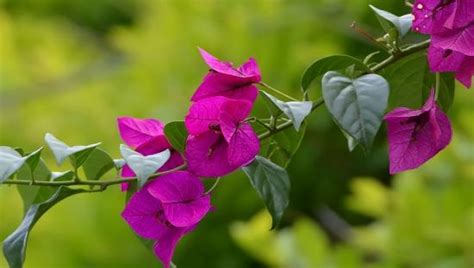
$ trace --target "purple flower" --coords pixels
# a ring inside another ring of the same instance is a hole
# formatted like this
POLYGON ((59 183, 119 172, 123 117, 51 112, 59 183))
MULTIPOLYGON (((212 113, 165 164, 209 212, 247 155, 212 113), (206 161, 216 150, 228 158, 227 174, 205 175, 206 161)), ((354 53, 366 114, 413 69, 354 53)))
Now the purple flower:
POLYGON ((430 66, 431 71, 436 72, 452 72, 456 73, 456 79, 468 88, 471 88, 472 78, 474 74, 474 56, 467 56, 459 52, 447 49, 438 48, 431 45, 428 51, 428 58, 430 66))
MULTIPOLYGON (((459 52, 467 56, 474 56, 474 19, 472 23, 464 27, 453 30, 447 31, 437 34, 432 34, 432 42, 433 46, 447 50, 451 50, 459 52)), ((474 13, 474 6, 472 11, 470 11, 474 13)))
MULTIPOLYGON (((164 171, 172 169, 183 164, 183 160, 179 152, 173 150, 166 138, 163 131, 164 126, 160 121, 153 119, 141 119, 129 117, 119 117, 117 120, 120 135, 123 141, 130 147, 134 147, 136 151, 144 155, 149 155, 158 153, 167 149, 171 149, 171 155, 169 160, 157 171, 164 171)), ((121 171, 121 177, 134 177, 135 173, 126 164, 121 171)), ((128 183, 122 183, 121 186, 122 191, 126 191, 128 188, 128 183)))
POLYGON ((141 237, 151 240, 155 240, 154 249, 155 254, 161 261, 165 267, 169 267, 176 245, 183 236, 193 230, 197 224, 211 209, 210 196, 204 193, 204 187, 199 178, 189 172, 181 171, 177 171, 160 177, 147 183, 143 188, 132 196, 121 215, 132 229, 141 237))
POLYGON ((261 81, 260 71, 256 62, 253 58, 251 58, 241 66, 238 68, 233 67, 232 63, 221 61, 202 49, 199 49, 204 60, 211 70, 209 72, 205 77, 202 83, 191 98, 192 101, 197 101, 206 98, 216 96, 223 96, 235 99, 244 99, 253 102, 256 98, 258 94, 258 89, 253 84, 261 81))
POLYGON ((390 174, 394 174, 406 170, 417 168, 430 159, 447 146, 450 142, 452 134, 451 126, 448 118, 441 110, 436 103, 434 97, 434 90, 432 90, 428 99, 422 108, 418 110, 414 110, 402 107, 394 109, 383 118, 387 121, 389 149, 390 174))
POLYGON ((235 100, 224 97, 213 97, 200 100, 192 105, 188 114, 185 119, 185 124, 190 136, 187 141, 185 153, 188 164, 189 170, 200 176, 209 177, 214 177, 223 176, 251 162, 259 152, 259 140, 249 123, 244 121, 250 113, 252 106, 251 102, 243 100, 235 100))
POLYGON ((414 17, 413 25, 412 27, 414 31, 427 34, 438 34, 447 31, 464 27, 474 21, 474 1, 472 0, 416 0, 414 3, 412 13, 414 17))

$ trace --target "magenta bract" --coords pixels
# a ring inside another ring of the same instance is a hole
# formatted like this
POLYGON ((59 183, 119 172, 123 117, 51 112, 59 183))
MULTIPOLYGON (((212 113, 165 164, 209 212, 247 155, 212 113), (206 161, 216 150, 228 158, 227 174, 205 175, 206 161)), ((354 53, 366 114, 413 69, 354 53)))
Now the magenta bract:
POLYGON ((392 174, 411 169, 417 168, 430 159, 449 144, 452 134, 451 125, 447 116, 441 110, 436 103, 434 97, 434 90, 432 90, 428 99, 422 108, 418 110, 414 110, 406 108, 396 108, 385 116, 388 130, 389 155, 390 165, 390 173, 392 174))
MULTIPOLYGON (((164 126, 160 121, 153 119, 141 119, 129 117, 119 117, 117 121, 120 135, 122 139, 127 145, 135 148, 135 150, 143 155, 150 155, 158 153, 170 148, 171 154, 170 159, 157 171, 166 171, 182 165, 184 162, 179 152, 173 150, 166 138, 163 131, 164 126)), ((122 168, 121 175, 123 177, 134 177, 135 175, 133 171, 126 165, 122 168)), ((122 191, 126 191, 128 188, 128 183, 122 183, 121 186, 122 191)))
POLYGON ((233 67, 232 63, 221 61, 202 49, 199 49, 204 60, 211 70, 208 73, 199 87, 191 98, 192 101, 197 101, 206 98, 216 96, 223 96, 235 99, 245 99, 253 102, 256 98, 258 94, 258 89, 253 84, 261 81, 261 75, 257 64, 252 57, 248 61, 238 68, 233 67))
POLYGON ((199 221, 208 213, 211 208, 209 195, 204 193, 204 187, 201 181, 196 176, 184 171, 164 175, 150 182, 132 196, 122 213, 123 218, 138 235, 146 239, 155 240, 154 251, 165 267, 169 267, 176 245, 183 236, 194 229, 199 221))
POLYGON ((251 111, 252 103, 244 100, 235 100, 222 97, 214 97, 201 100, 192 105, 188 114, 185 119, 185 124, 190 136, 187 141, 185 153, 188 164, 189 170, 200 176, 209 177, 223 176, 251 162, 259 152, 259 142, 258 137, 249 124, 244 121, 251 111))
POLYGON ((444 49, 435 47, 432 45, 428 50, 428 59, 430 66, 431 71, 436 72, 454 72, 456 75, 456 79, 468 88, 471 88, 472 78, 474 74, 474 56, 467 56, 459 52, 444 49))

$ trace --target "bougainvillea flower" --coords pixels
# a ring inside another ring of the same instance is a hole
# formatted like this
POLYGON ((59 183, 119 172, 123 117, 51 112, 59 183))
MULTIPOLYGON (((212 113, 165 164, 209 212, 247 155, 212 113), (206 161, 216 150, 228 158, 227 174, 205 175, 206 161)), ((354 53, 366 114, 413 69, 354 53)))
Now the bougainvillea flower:
POLYGON ((412 28, 415 31, 427 34, 438 34, 447 31, 464 27, 474 21, 474 1, 472 0, 453 0, 449 1, 441 0, 416 0, 414 3, 412 13, 414 17, 412 28))
POLYGON ((253 84, 261 81, 261 76, 259 68, 255 60, 251 58, 241 66, 237 68, 233 67, 232 63, 221 61, 202 49, 199 49, 204 60, 211 70, 209 72, 205 77, 203 81, 190 100, 197 101, 206 98, 216 96, 223 96, 235 99, 244 99, 253 102, 256 98, 258 94, 258 89, 253 84))
POLYGON ((244 121, 249 114, 252 107, 252 103, 244 100, 235 100, 222 97, 213 97, 200 100, 192 105, 188 114, 185 119, 185 124, 190 136, 187 141, 185 153, 189 170, 200 176, 209 177, 214 177, 223 176, 251 162, 259 152, 259 140, 249 123, 244 121))
POLYGON ((456 79, 469 89, 472 82, 472 78, 474 74, 474 56, 467 56, 459 52, 444 49, 435 47, 432 44, 428 50, 428 59, 431 71, 436 72, 454 72, 456 75, 456 79))
MULTIPOLYGON (((119 117, 117 121, 120 135, 122 139, 127 145, 135 148, 135 150, 143 155, 150 155, 158 153, 168 149, 172 152, 170 158, 158 171, 164 171, 172 169, 183 164, 183 160, 179 152, 175 151, 168 142, 164 134, 163 129, 164 125, 160 121, 153 119, 141 119, 129 117, 119 117)), ((126 165, 122 168, 121 175, 123 177, 134 177, 135 175, 133 171, 126 165)), ((128 188, 128 183, 122 183, 121 186, 122 191, 126 191, 128 188)))
POLYGON ((411 169, 417 168, 430 159, 449 144, 452 134, 451 126, 448 118, 441 110, 435 101, 433 89, 428 99, 422 108, 418 110, 414 110, 402 107, 394 109, 383 118, 387 121, 389 150, 390 172, 392 174, 411 169))
POLYGON ((162 207, 166 218, 173 226, 180 227, 186 227, 191 226, 199 222, 209 211, 211 207, 210 202, 210 197, 208 194, 204 194, 204 186, 198 177, 191 173, 184 171, 179 171, 164 175, 151 182, 148 191, 152 196, 161 201, 162 207))
POLYGON ((474 22, 467 26, 454 30, 443 32, 438 34, 432 35, 431 43, 435 46, 447 50, 451 50, 456 51, 468 56, 474 56, 474 22))
POLYGON ((181 172, 164 175, 150 182, 132 196, 121 215, 132 229, 141 237, 147 239, 156 241, 154 245, 154 251, 165 267, 169 267, 176 246, 180 239, 186 234, 192 231, 200 220, 206 215, 210 208, 210 196, 204 193, 204 187, 198 178, 186 172, 181 172), (178 227, 172 223, 177 221, 184 226, 178 227), (171 215, 171 219, 167 217, 171 215))

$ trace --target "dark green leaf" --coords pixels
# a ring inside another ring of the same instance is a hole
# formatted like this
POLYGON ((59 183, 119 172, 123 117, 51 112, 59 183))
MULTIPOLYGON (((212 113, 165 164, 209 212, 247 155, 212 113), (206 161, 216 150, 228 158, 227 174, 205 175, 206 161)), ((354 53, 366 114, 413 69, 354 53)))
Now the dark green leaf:
MULTIPOLYGON (((455 79, 454 74, 450 73, 440 73, 440 84, 437 102, 443 111, 447 112, 451 106, 454 100, 455 88, 455 79)), ((430 72, 428 67, 425 74, 425 80, 423 84, 423 98, 422 96, 423 104, 429 96, 431 90, 435 87, 436 75, 430 72)))
POLYGON ((69 146, 49 133, 45 134, 45 141, 54 154, 57 164, 60 165, 64 162, 65 159, 69 157, 72 165, 76 168, 78 168, 86 161, 88 157, 92 152, 100 143, 93 144, 84 146, 85 145, 69 146))
MULTIPOLYGON (((26 213, 30 206, 35 203, 40 203, 46 200, 52 196, 56 189, 52 188, 54 187, 40 186, 18 185, 17 188, 23 201, 24 209, 24 213, 26 213)), ((40 159, 33 173, 28 165, 25 165, 19 170, 17 175, 18 179, 25 180, 32 180, 32 177, 34 177, 35 181, 49 181, 52 175, 50 171, 42 159, 40 159)))
POLYGON ((387 82, 382 76, 374 74, 368 74, 355 79, 351 79, 336 72, 329 72, 324 75, 322 82, 323 90, 323 95, 326 105, 338 124, 342 128, 367 150, 369 150, 381 124, 384 113, 387 106, 389 91, 389 87, 387 82))
POLYGON ((185 148, 186 142, 188 135, 188 133, 184 124, 184 121, 175 121, 169 123, 165 125, 164 130, 165 135, 167 139, 174 149, 180 152, 183 152, 185 148))
POLYGON ((377 8, 369 4, 370 7, 375 13, 380 24, 385 31, 387 33, 391 36, 393 40, 397 40, 400 37, 402 37, 408 33, 411 27, 413 18, 411 14, 404 15, 400 17, 395 15, 391 13, 377 8))
POLYGON ((54 181, 69 181, 73 180, 75 176, 74 177, 75 173, 73 171, 69 170, 70 171, 60 172, 52 172, 51 180, 54 181))
POLYGON ((104 151, 98 148, 96 148, 90 155, 87 159, 82 166, 85 175, 88 180, 97 180, 99 179, 110 170, 116 166, 112 158, 104 151))
POLYGON ((19 170, 26 160, 26 157, 24 157, 19 153, 15 150, 9 147, 4 146, 0 146, 0 183, 1 183, 6 180, 16 172, 19 170))
MULTIPOLYGON (((420 52, 409 56, 384 69, 380 74, 388 80, 390 85, 389 109, 391 110, 397 107, 420 108, 426 99, 430 90, 435 87, 435 74, 430 72, 426 56, 426 52, 420 52)), ((454 98, 454 78, 452 74, 444 73, 441 76, 441 83, 438 101, 443 110, 447 111, 450 107, 454 98)))
POLYGON ((40 161, 40 159, 41 153, 44 147, 42 147, 31 153, 26 156, 26 162, 30 168, 30 169, 33 173, 40 161))
POLYGON ((307 116, 311 113, 312 105, 313 105, 311 101, 305 101, 297 102, 299 101, 284 102, 280 100, 266 92, 262 92, 266 99, 270 101, 280 110, 292 121, 294 127, 298 132, 302 123, 307 116))
POLYGON ((272 229, 277 227, 282 217, 284 211, 289 203, 290 180, 285 169, 275 164, 269 160, 258 155, 251 164, 242 168, 244 172, 249 178, 252 185, 264 202, 268 210, 272 216, 272 229))
POLYGON ((358 59, 350 56, 344 55, 334 55, 317 60, 308 67, 303 74, 301 82, 301 87, 303 92, 306 92, 313 81, 318 77, 320 77, 329 71, 343 70, 352 65, 354 65, 354 69, 364 72, 370 72, 370 69, 363 63, 358 59))
POLYGON ((22 222, 18 228, 3 241, 3 253, 10 267, 11 268, 21 268, 25 259, 26 250, 29 233, 34 225, 45 212, 57 203, 69 196, 86 191, 82 189, 72 189, 61 186, 56 191, 50 198, 40 203, 31 205, 24 217, 22 222))
POLYGON ((275 134, 266 140, 262 141, 261 145, 264 156, 269 159, 276 164, 285 168, 286 168, 295 154, 298 150, 305 134, 306 128, 305 124, 303 124, 298 132, 292 128, 285 129, 285 130, 275 134))

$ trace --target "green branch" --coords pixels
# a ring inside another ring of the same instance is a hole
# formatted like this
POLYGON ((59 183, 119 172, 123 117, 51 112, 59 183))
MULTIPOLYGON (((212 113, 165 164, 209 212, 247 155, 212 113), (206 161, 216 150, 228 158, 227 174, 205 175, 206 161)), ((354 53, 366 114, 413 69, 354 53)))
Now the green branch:
MULTIPOLYGON (((93 186, 98 186, 100 191, 105 190, 108 186, 118 184, 136 181, 138 177, 129 177, 125 178, 104 180, 79 180, 57 181, 19 180, 14 180, 10 179, 3 182, 3 184, 18 185, 41 186, 49 186, 53 187, 66 186, 78 186, 85 185, 95 187, 93 186)), ((154 179, 162 175, 185 169, 188 165, 184 164, 172 169, 161 172, 154 173, 150 178, 150 180, 154 179)))
MULTIPOLYGON (((128 182, 132 182, 137 180, 136 177, 123 178, 106 180, 81 180, 59 181, 17 180, 9 179, 3 182, 3 184, 18 185, 50 186, 52 187, 67 186, 79 186, 84 185, 94 187, 99 187, 99 189, 91 189, 90 192, 95 192, 104 191, 108 186, 128 182)), ((371 68, 371 71, 375 73, 380 71, 401 59, 405 57, 425 49, 429 46, 431 40, 427 40, 408 47, 399 51, 371 68)), ((267 131, 259 135, 259 140, 263 140, 272 136, 292 126, 294 124, 291 120, 274 126, 270 126, 256 118, 251 118, 268 129, 267 131)), ((296 99, 262 82, 258 84, 285 97, 293 101, 296 101, 296 99)), ((154 173, 150 179, 179 170, 184 170, 187 166, 185 164, 167 171, 154 173)), ((312 112, 324 104, 324 100, 321 98, 313 103, 311 111, 312 112)), ((217 180, 215 184, 211 189, 213 189, 217 184, 219 180, 217 180)))

